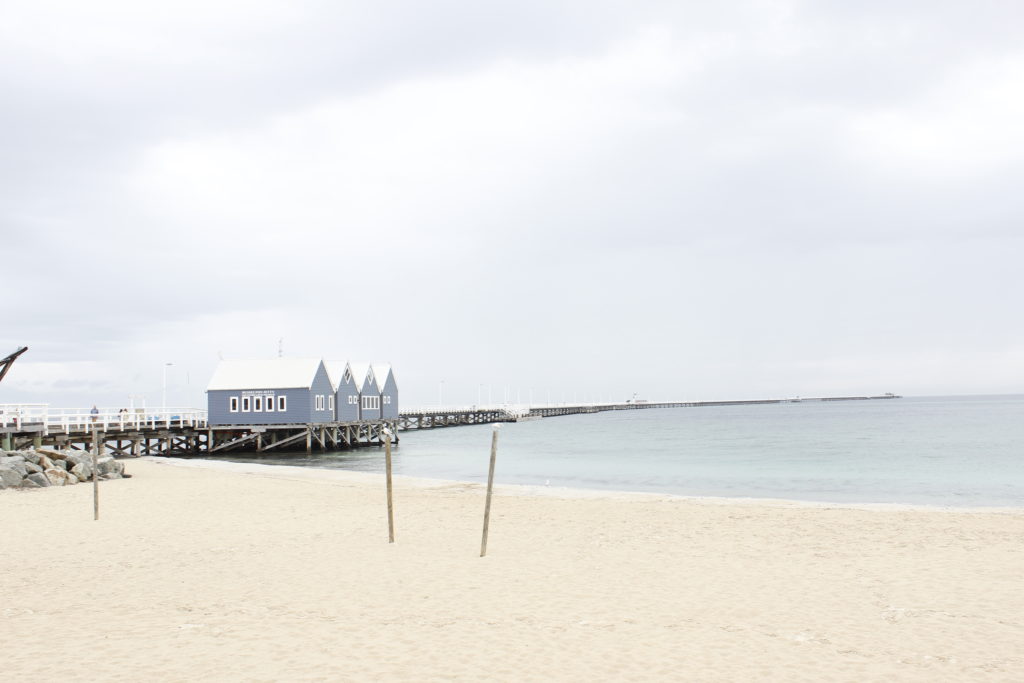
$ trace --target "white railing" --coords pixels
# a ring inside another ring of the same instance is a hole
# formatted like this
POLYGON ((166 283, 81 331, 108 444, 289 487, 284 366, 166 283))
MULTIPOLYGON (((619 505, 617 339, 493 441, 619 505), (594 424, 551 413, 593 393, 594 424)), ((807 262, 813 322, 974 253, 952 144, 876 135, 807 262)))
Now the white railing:
POLYGON ((47 404, 0 404, 0 427, 12 427, 16 429, 42 426, 43 433, 86 431, 95 427, 104 432, 134 430, 149 428, 194 427, 201 428, 206 426, 207 410, 188 408, 151 409, 147 408, 97 408, 95 413, 89 408, 59 409, 50 408, 47 404))

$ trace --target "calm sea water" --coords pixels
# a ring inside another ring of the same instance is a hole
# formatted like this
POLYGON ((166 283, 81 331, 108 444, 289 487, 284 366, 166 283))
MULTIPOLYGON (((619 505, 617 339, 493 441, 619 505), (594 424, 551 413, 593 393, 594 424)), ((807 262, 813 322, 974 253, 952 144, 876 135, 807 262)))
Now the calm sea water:
MULTIPOLYGON (((637 410, 550 418, 500 426, 496 478, 498 483, 666 493, 699 496, 774 498, 827 502, 896 503, 954 506, 1024 506, 1024 396, 914 397, 888 400, 637 410)), ((486 482, 492 426, 480 425, 400 433, 401 442, 392 455, 395 474, 429 478, 486 482)), ((231 460, 383 472, 383 450, 372 449, 305 456, 249 457, 234 455, 231 460)))

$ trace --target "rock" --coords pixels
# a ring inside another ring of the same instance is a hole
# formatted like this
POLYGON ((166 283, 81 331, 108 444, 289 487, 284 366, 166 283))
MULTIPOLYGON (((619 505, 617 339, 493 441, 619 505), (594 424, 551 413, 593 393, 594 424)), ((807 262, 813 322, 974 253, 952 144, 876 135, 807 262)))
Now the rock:
POLYGON ((57 468, 62 469, 66 471, 68 466, 67 462, 64 460, 53 460, 52 463, 53 468, 57 468))
POLYGON ((40 455, 33 451, 24 451, 20 453, 26 461, 38 466, 40 462, 40 455))
POLYGON ((18 456, 10 456, 8 457, 0 458, 0 467, 13 470, 19 473, 23 477, 27 476, 28 472, 25 460, 18 456))
POLYGON ((101 475, 101 480, 108 480, 121 479, 124 477, 120 474, 113 471, 112 473, 101 475))
POLYGON ((91 466, 85 463, 79 463, 70 470, 71 474, 77 477, 79 481, 87 481, 91 480, 92 474, 92 470, 91 466))
POLYGON ((45 470, 53 468, 54 466, 53 462, 45 455, 40 455, 39 461, 37 464, 45 470))
POLYGON ((43 468, 36 464, 30 461, 26 461, 25 466, 29 474, 35 473, 39 473, 43 472, 43 468))
POLYGON ((37 449, 37 451, 41 456, 47 457, 51 460, 64 460, 66 456, 67 451, 63 451, 46 448, 37 449))
POLYGON ((35 473, 28 475, 22 484, 23 488, 26 485, 25 482, 33 482, 38 487, 48 487, 51 485, 49 480, 45 473, 35 473))
POLYGON ((98 470, 101 475, 117 474, 119 479, 124 470, 124 463, 115 459, 110 456, 106 456, 99 459, 97 465, 98 470))
POLYGON ((91 455, 87 454, 68 452, 65 456, 64 460, 68 465, 67 469, 70 471, 76 465, 91 462, 91 455))
POLYGON ((65 485, 71 485, 79 483, 79 480, 76 475, 70 472, 67 472, 67 476, 68 478, 65 485))
POLYGON ((4 466, 0 466, 0 489, 11 487, 13 488, 20 487, 23 479, 25 476, 15 469, 4 466))
POLYGON ((52 486, 62 486, 67 485, 70 474, 65 470, 55 467, 44 470, 44 473, 52 486))

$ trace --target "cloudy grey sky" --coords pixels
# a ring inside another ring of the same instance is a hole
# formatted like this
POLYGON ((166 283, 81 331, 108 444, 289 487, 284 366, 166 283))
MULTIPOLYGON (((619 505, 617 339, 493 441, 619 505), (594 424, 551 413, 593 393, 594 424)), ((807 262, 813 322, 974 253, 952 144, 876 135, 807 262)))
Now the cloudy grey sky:
POLYGON ((31 347, 0 386, 0 402, 123 405, 133 393, 159 404, 165 362, 170 404, 205 406, 204 389, 218 358, 275 357, 282 337, 285 355, 393 362, 405 405, 483 400, 575 398, 727 399, 894 391, 909 395, 1024 391, 1024 274, 1024 123, 1024 6, 1016 2, 617 2, 554 0, 494 4, 473 2, 61 2, 2 3, 0 15, 0 292, 0 357, 22 344, 31 347))

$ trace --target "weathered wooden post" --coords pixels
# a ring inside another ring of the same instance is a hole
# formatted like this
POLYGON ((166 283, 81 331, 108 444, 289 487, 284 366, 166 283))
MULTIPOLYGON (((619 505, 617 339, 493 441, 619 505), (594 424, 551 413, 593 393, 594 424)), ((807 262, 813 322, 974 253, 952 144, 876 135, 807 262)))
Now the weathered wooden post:
POLYGON ((489 520, 491 504, 494 474, 496 459, 496 449, 500 424, 495 424, 493 431, 490 458, 490 460, 483 527, 480 557, 484 557, 486 553, 489 525, 489 520))
POLYGON ((389 534, 389 543, 394 543, 393 497, 392 482, 391 441, 391 432, 384 428, 385 444, 386 482, 387 496, 387 510, 389 534))
POLYGON ((94 505, 94 521, 98 520, 99 516, 98 489, 98 460, 99 444, 97 431, 96 427, 93 427, 93 441, 92 458, 94 505))

